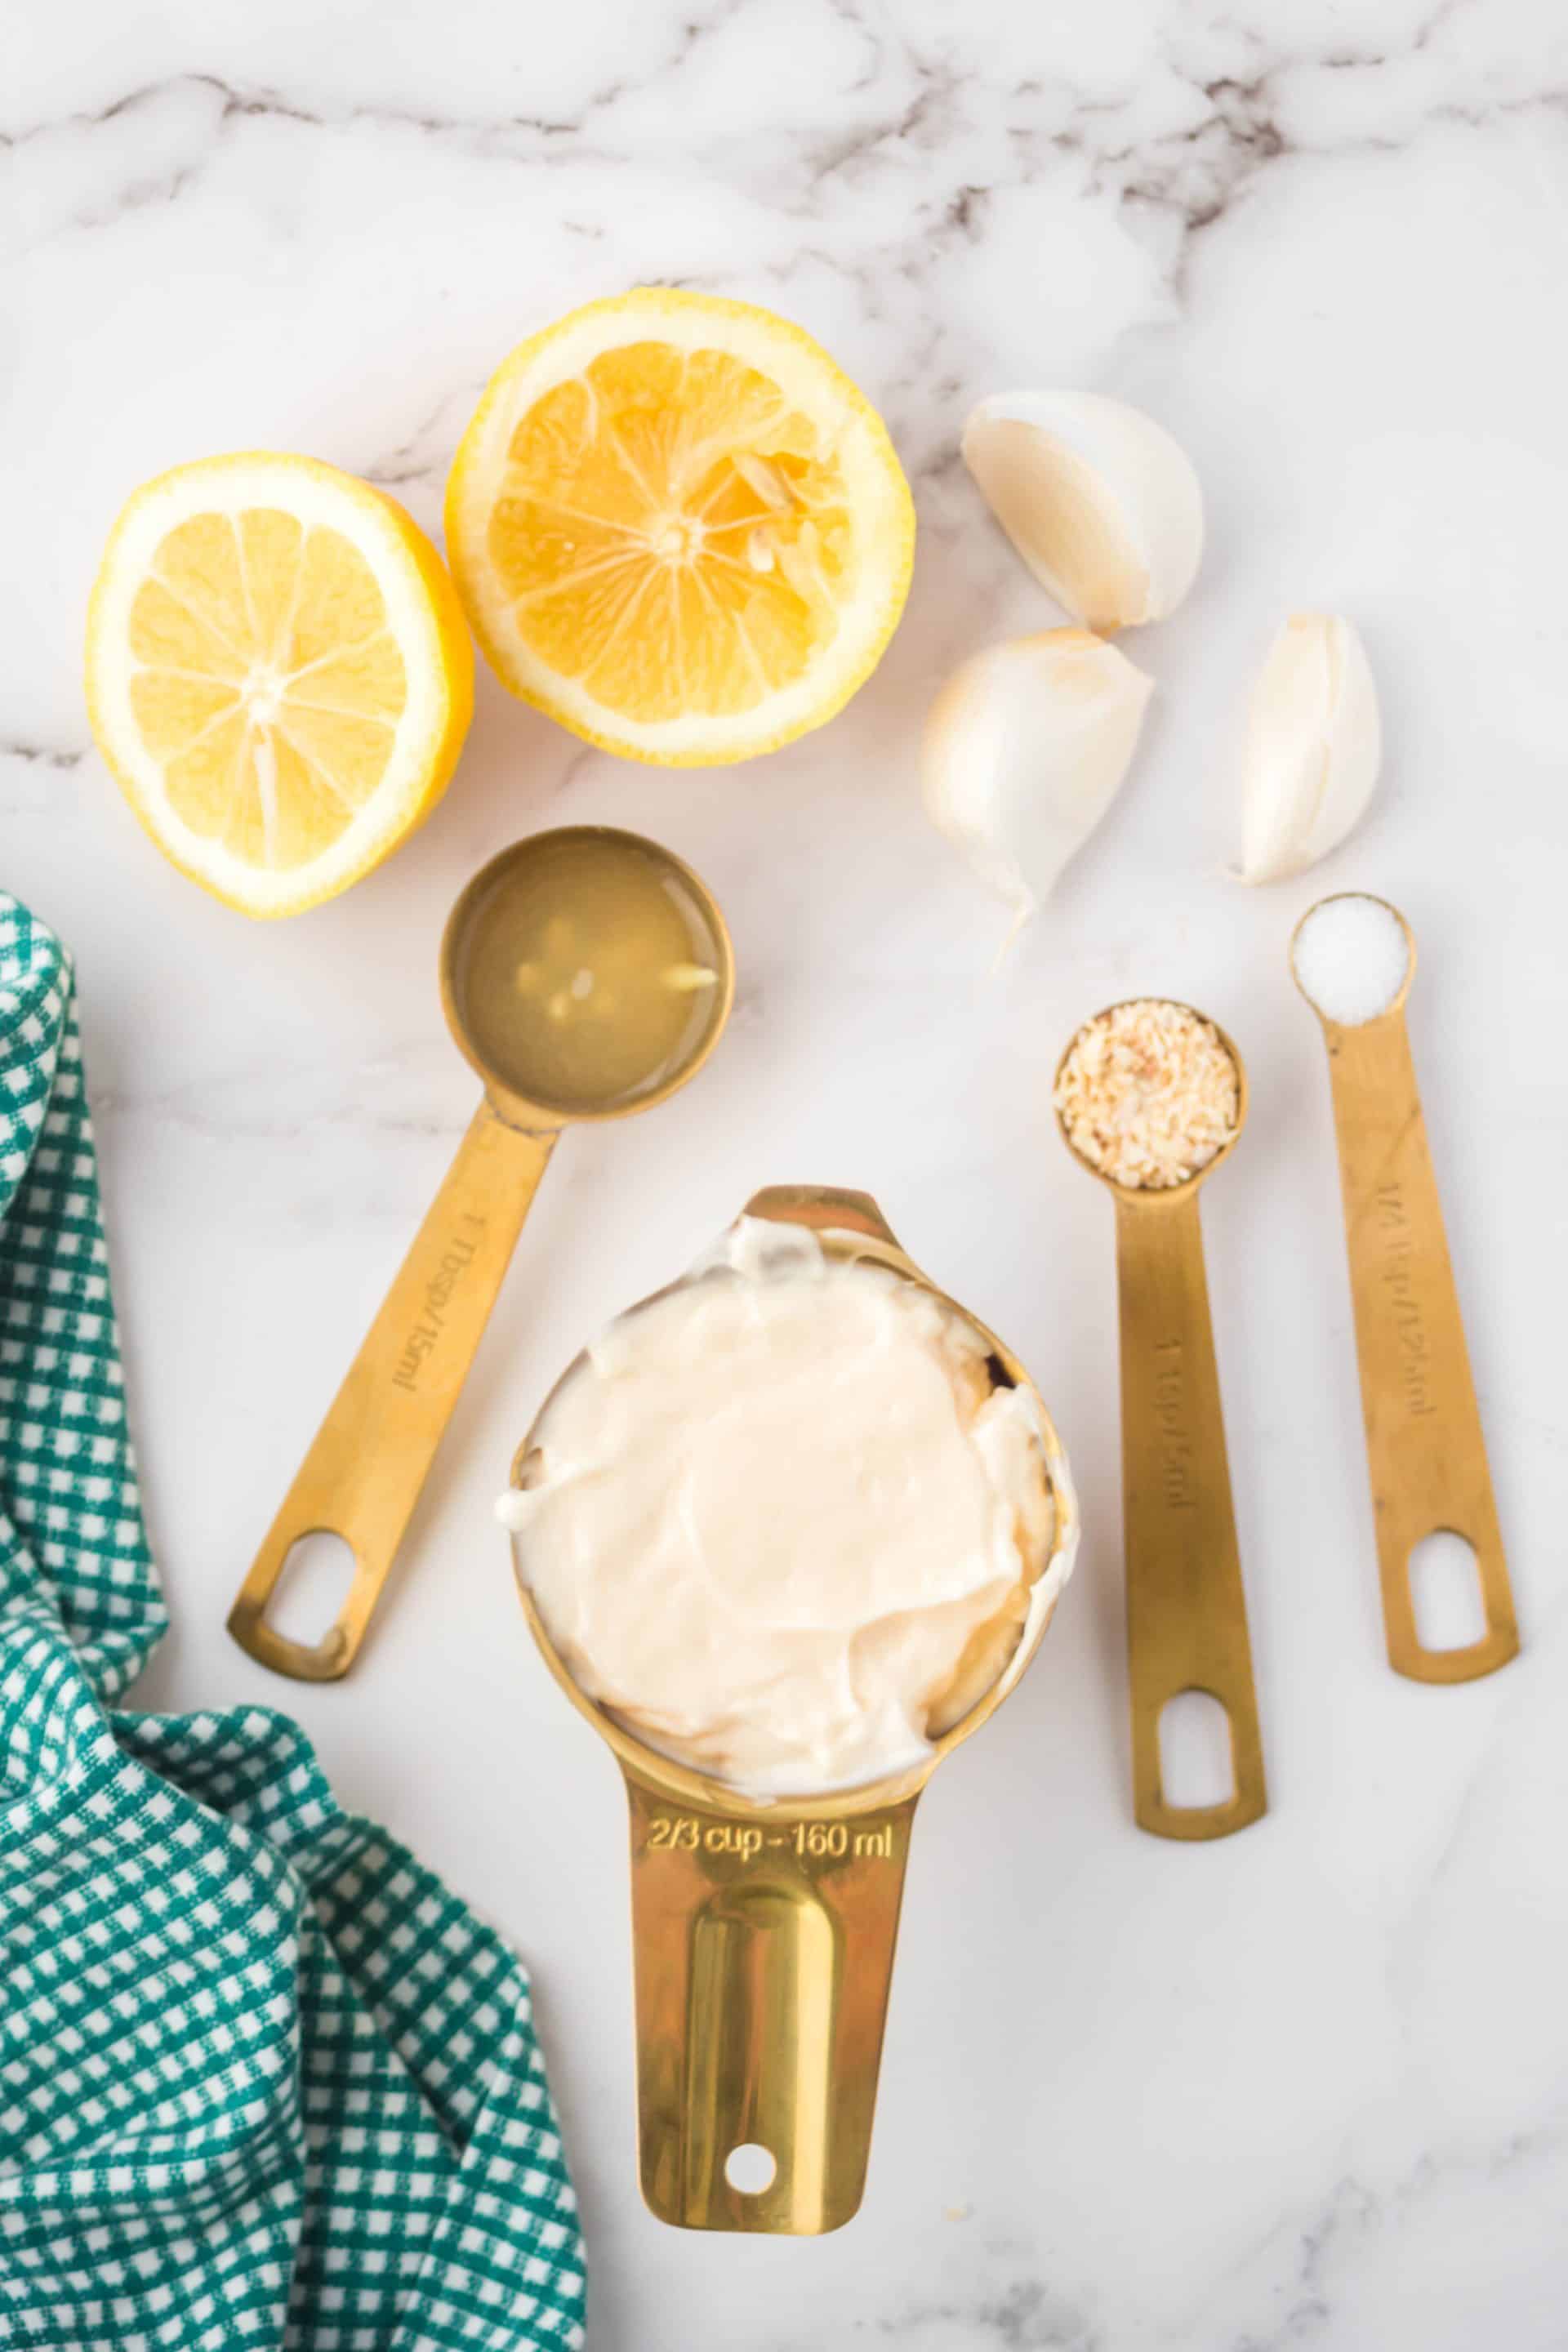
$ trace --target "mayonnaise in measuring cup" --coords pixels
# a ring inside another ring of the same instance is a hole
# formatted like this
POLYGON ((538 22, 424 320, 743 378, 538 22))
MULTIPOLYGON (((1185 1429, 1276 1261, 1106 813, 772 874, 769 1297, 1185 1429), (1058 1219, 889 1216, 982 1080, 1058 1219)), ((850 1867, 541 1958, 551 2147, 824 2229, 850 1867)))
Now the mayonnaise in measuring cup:
POLYGON ((828 1793, 916 1765, 1004 1673, 1032 1608, 1046 1606, 1070 1571, 1070 1546, 1051 1556, 1064 1465, 1051 1464, 1033 1400, 994 1381, 984 1341, 964 1320, 918 1285, 871 1263, 830 1258, 805 1229, 742 1218, 716 1253, 677 1286, 619 1318, 570 1370, 539 1418, 522 1486, 501 1498, 519 1569, 563 1664, 584 1694, 611 1710, 645 1745, 757 1797, 828 1793))

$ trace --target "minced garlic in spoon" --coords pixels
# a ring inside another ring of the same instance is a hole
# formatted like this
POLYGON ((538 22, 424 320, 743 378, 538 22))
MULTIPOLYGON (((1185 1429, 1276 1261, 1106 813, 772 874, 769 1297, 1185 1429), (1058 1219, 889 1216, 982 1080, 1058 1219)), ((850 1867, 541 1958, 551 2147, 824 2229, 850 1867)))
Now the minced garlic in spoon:
POLYGON ((1087 1024, 1072 1043, 1057 1078, 1054 1101, 1069 1142, 1080 1157, 1112 1183, 1134 1189, 1167 1189, 1187 1182, 1230 1142, 1239 1126, 1240 1091, 1236 1062, 1215 1027, 1184 1005, 1163 1000, 1138 1000, 1116 1005, 1087 1024))

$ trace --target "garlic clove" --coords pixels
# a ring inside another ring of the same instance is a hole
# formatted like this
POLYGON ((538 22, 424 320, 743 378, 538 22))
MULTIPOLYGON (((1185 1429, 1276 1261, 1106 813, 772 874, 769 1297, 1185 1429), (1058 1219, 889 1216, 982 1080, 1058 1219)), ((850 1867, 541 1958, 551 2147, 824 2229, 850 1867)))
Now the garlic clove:
POLYGON ((1359 634, 1342 616, 1302 612, 1292 615, 1275 640, 1250 698, 1243 752, 1243 856, 1239 878, 1253 886, 1298 875, 1338 846, 1359 821, 1375 788, 1381 761, 1381 726, 1375 685, 1359 634))
POLYGON ((1170 614, 1186 595, 1198 569, 1205 535, 1202 494, 1195 471, 1183 449, 1164 429, 1135 407, 1101 395, 1059 390, 999 394, 983 402, 971 413, 962 437, 962 453, 978 486, 1025 562, 1057 601, 1081 624, 1102 634, 1170 614))
POLYGON ((977 872, 1013 906, 1019 923, 1035 912, 1072 856, 1108 809, 1130 767, 1153 682, 1115 648, 1085 630, 1062 628, 994 646, 966 661, 944 684, 928 715, 921 749, 922 791, 927 812, 939 829, 963 849, 977 872))

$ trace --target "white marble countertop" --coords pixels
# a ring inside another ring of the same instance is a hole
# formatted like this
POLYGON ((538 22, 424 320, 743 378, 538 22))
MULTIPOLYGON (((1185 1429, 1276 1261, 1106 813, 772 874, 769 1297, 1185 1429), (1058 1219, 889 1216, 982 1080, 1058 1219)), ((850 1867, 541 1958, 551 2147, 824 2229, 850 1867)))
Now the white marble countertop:
POLYGON ((17 20, 1 104, 10 179, 0 695, 0 872, 76 949, 132 1402, 174 1628, 142 1692, 149 1705, 264 1699, 298 1711, 347 1801, 378 1812, 502 1923, 529 1959, 586 2218, 595 2352, 1215 2348, 1544 2352, 1568 2344, 1568 1416, 1562 1367, 1564 950, 1566 37, 1551 0, 1242 0, 1225 15, 1174 0, 878 5, 878 0, 576 0, 568 7, 99 0, 17 20), (930 1790, 917 1827, 868 2195, 858 2220, 820 2243, 689 2236, 654 2223, 636 2190, 623 1811, 616 1774, 532 1655, 489 1505, 533 1405, 584 1335, 684 1263, 761 1183, 803 1178, 868 1188, 929 1270, 1005 1334, 1047 1391, 1079 1468, 1089 1534, 1079 1578, 1019 1695, 930 1790), (196 453, 257 445, 309 449, 386 484, 434 529, 448 457, 485 373, 511 342, 576 301, 655 278, 766 301, 816 331, 883 408, 918 490, 921 545, 909 614, 875 681, 832 728, 744 771, 654 773, 585 750, 485 682, 457 783, 414 845, 326 910, 253 927, 185 884, 148 847, 91 750, 78 683, 84 594, 110 517, 136 481, 196 453), (249 1664, 222 1631, 231 1593, 471 1109, 472 1080, 442 1031, 433 959, 444 909, 475 866, 520 831, 584 818, 653 830, 698 866, 730 913, 742 976, 734 1031, 697 1088, 645 1120, 570 1135, 557 1156, 363 1666, 342 1687, 294 1688, 249 1664), (1156 1843, 1129 1818, 1110 1213, 1056 1139, 1047 1077, 1076 1019, 1140 989, 1199 1002, 1241 1041, 1255 1085, 1253 1124, 1205 1214, 1273 1798, 1262 1825, 1208 1849, 1156 1843), (999 979, 997 913, 921 819, 911 769, 922 708, 955 657, 1053 615, 982 510, 955 446, 972 397, 1028 381, 1085 383, 1146 404, 1186 442, 1207 486, 1211 546, 1188 606, 1130 648, 1160 685, 1133 781, 999 979), (1400 1683, 1384 1664, 1322 1048, 1284 965, 1289 927, 1322 887, 1381 888, 1409 911, 1424 953, 1411 1015, 1526 1640, 1522 1659, 1489 1682, 1445 1691, 1400 1683), (1385 697, 1387 782, 1365 827, 1318 876, 1253 896, 1233 887, 1235 709, 1284 610, 1317 603, 1358 620, 1385 697))

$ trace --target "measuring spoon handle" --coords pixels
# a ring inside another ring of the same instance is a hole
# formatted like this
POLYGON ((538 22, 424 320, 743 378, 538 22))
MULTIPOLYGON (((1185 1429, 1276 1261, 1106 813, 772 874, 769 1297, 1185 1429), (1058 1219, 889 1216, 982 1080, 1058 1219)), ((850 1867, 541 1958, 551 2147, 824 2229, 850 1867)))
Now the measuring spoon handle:
POLYGON ((1135 1818, 1143 1829, 1166 1837, 1198 1841, 1227 1835, 1259 1818, 1268 1807, 1263 1757, 1195 1189, 1173 1199, 1117 1197, 1124 1523, 1135 1818), (1217 1698, 1229 1719, 1233 1796, 1211 1806, 1174 1806, 1165 1799, 1161 1766, 1160 1719, 1168 1700, 1189 1689, 1217 1698))
POLYGON ((311 1681, 338 1679, 353 1663, 475 1352, 554 1142, 555 1132, 528 1132, 507 1125, 482 1101, 435 1200, 247 1573, 227 1620, 231 1634, 254 1658, 281 1673, 311 1681), (289 1640, 266 1623, 266 1612, 289 1554, 299 1538, 318 1531, 342 1536, 354 1555, 354 1576, 335 1624, 313 1646, 289 1640))
POLYGON ((1519 1633, 1476 1395, 1404 1013, 1398 1009, 1352 1028, 1324 1022, 1339 1150, 1365 1430, 1389 1664, 1416 1680, 1447 1684, 1485 1675, 1517 1654, 1519 1633), (1416 1626, 1410 1575, 1410 1552, 1424 1538, 1440 1530, 1464 1537, 1476 1552, 1486 1621, 1484 1635, 1465 1647, 1435 1651, 1422 1645, 1416 1626))
POLYGON ((857 2211, 863 2193, 915 1793, 873 1810, 805 1818, 679 1804, 627 1765, 632 1840, 632 1906, 637 2036, 640 2167, 644 2199, 659 2220, 687 2228, 814 2235, 838 2228, 857 2211), (767 2150, 773 2176, 751 2186, 730 2179, 727 2161, 737 2148, 767 2150))

